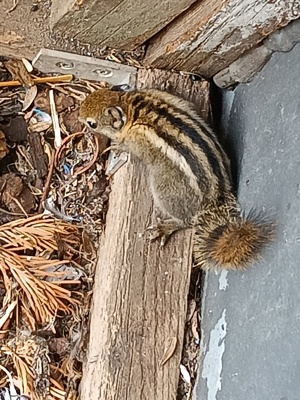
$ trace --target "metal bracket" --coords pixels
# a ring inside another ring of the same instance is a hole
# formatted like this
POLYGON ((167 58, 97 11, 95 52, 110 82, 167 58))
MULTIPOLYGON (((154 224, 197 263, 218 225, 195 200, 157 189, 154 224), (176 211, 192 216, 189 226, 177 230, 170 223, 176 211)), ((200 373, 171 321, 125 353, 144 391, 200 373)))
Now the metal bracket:
POLYGON ((55 73, 64 74, 69 73, 79 78, 90 80, 104 81, 112 85, 129 85, 130 88, 134 88, 136 83, 137 68, 105 60, 70 53, 47 49, 41 49, 32 62, 33 66, 42 72, 47 73, 55 73))

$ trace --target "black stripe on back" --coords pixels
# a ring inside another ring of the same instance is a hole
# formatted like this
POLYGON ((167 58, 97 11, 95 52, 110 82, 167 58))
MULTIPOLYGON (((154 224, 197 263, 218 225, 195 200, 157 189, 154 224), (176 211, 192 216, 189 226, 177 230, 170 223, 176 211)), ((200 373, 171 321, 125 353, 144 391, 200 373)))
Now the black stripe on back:
POLYGON ((203 167, 199 161, 192 152, 186 145, 179 141, 158 125, 159 120, 163 117, 157 112, 162 109, 153 106, 152 99, 146 99, 142 98, 135 102, 134 121, 136 121, 140 116, 140 112, 142 111, 147 114, 152 111, 158 116, 151 121, 151 125, 158 137, 159 137, 171 147, 184 157, 187 163, 190 167, 198 182, 199 186, 203 189, 203 186, 208 187, 209 183, 208 178, 203 167))
POLYGON ((135 95, 134 99, 132 101, 132 105, 133 107, 137 106, 138 103, 142 101, 143 101, 145 96, 141 95, 135 95))
MULTIPOLYGON (((224 179, 221 167, 220 166, 219 161, 205 140, 202 139, 200 134, 193 128, 187 124, 179 118, 168 112, 167 108, 159 108, 158 111, 161 116, 165 117, 170 124, 176 126, 192 140, 195 144, 199 146, 204 153, 207 158, 209 164, 218 180, 220 190, 224 190, 224 179)), ((181 143, 182 147, 185 145, 181 143)))
MULTIPOLYGON (((187 112, 180 109, 172 105, 171 105, 178 113, 182 114, 191 120, 195 125, 199 126, 201 130, 207 137, 213 141, 222 159, 224 167, 227 170, 227 166, 228 164, 226 158, 226 154, 223 149, 221 145, 217 139, 215 135, 206 125, 207 124, 203 124, 198 120, 193 117, 187 112)), ((230 175, 231 174, 230 170, 227 171, 230 175)), ((191 139, 193 140, 192 136, 191 139)))
POLYGON ((209 181, 204 169, 199 161, 190 149, 182 143, 177 140, 174 136, 169 135, 166 131, 158 129, 158 127, 156 127, 155 131, 158 137, 159 137, 177 152, 183 156, 187 163, 190 167, 198 182, 200 189, 209 188, 209 181))
MULTIPOLYGON (((198 126, 201 130, 214 144, 220 148, 219 144, 209 130, 186 112, 160 99, 156 99, 161 104, 155 105, 153 103, 153 99, 148 97, 146 101, 143 95, 136 95, 132 102, 134 109, 133 121, 137 121, 142 110, 146 113, 153 111, 158 114, 157 118, 151 123, 157 134, 168 144, 178 151, 186 160, 194 174, 199 179, 199 183, 203 183, 203 177, 205 176, 207 180, 204 169, 192 152, 184 143, 180 142, 175 138, 169 135, 167 131, 162 127, 155 126, 157 125, 160 118, 163 117, 172 125, 178 128, 191 139, 193 143, 199 147, 207 158, 208 162, 211 167, 213 172, 217 178, 220 190, 224 191, 224 184, 226 179, 223 175, 220 164, 220 160, 216 157, 208 143, 203 139, 197 130, 186 123, 179 117, 169 112, 167 107, 171 106, 174 111, 185 116, 198 126)), ((225 168, 227 164, 223 158, 224 156, 221 149, 219 153, 225 168)))
POLYGON ((149 102, 145 100, 143 96, 136 96, 134 100, 132 101, 132 105, 134 110, 133 119, 133 121, 135 121, 139 118, 140 112, 146 108, 149 104, 149 102))
MULTIPOLYGON (((184 115, 186 117, 192 121, 196 126, 200 127, 200 128, 204 135, 205 135, 211 140, 212 140, 216 147, 219 153, 223 163, 224 167, 228 173, 229 177, 231 176, 231 172, 226 159, 226 155, 222 147, 217 139, 215 135, 206 125, 207 124, 202 124, 201 121, 197 120, 186 111, 168 102, 162 98, 155 98, 160 101, 160 106, 166 105, 167 106, 172 108, 176 113, 184 115)), ((202 145, 197 142, 197 137, 199 137, 199 133, 197 133, 195 137, 194 135, 189 136, 192 141, 197 145, 202 147, 202 145)), ((195 113, 197 113, 192 103, 191 107, 195 113)), ((196 130, 193 131, 197 132, 196 130)))

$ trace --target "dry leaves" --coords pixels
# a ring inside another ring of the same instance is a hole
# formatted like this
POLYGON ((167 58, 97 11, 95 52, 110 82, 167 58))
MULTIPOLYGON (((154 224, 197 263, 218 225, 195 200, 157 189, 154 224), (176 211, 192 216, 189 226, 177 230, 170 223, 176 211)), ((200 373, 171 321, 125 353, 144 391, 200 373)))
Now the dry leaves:
POLYGON ((4 133, 0 130, 0 159, 1 159, 7 155, 9 151, 7 148, 5 137, 4 133))
MULTIPOLYGON (((11 142, 16 143, 20 143, 26 140, 27 140, 28 131, 28 127, 26 122, 23 116, 19 115, 21 116, 12 117, 8 118, 8 122, 6 123, 1 124, 0 127, 4 134, 6 139, 11 142)), ((7 106, 10 107, 10 105, 7 106)))
POLYGON ((195 268, 192 272, 191 284, 190 289, 187 314, 183 349, 180 370, 180 374, 177 398, 181 400, 192 400, 193 389, 197 375, 200 340, 200 291, 202 275, 201 271, 199 269, 195 268))
POLYGON ((34 86, 31 86, 27 92, 26 91, 25 99, 24 99, 22 111, 25 111, 30 107, 34 100, 37 94, 37 92, 38 90, 36 85, 32 85, 34 86))
POLYGON ((27 216, 35 207, 35 199, 33 195, 29 189, 20 177, 13 173, 10 173, 0 176, 0 206, 7 208, 10 212, 27 216))
POLYGON ((33 79, 30 74, 27 70, 22 60, 16 59, 11 59, 11 60, 4 62, 4 65, 11 74, 14 80, 18 81, 23 85, 28 88, 29 88, 34 85, 34 83, 33 79))

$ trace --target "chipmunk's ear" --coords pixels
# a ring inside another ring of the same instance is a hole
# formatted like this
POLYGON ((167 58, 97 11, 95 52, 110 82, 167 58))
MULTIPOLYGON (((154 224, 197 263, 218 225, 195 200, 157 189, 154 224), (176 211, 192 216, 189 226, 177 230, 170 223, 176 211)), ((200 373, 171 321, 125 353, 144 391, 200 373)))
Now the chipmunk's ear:
POLYGON ((110 123, 113 128, 117 129, 121 129, 126 122, 126 116, 121 107, 109 107, 104 110, 104 115, 110 117, 110 123))

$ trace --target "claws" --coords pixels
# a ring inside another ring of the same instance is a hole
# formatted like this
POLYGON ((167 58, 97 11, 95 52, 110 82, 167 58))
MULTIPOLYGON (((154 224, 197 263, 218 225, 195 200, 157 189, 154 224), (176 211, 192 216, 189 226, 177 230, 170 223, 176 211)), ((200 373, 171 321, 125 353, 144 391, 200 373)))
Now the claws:
POLYGON ((161 237, 160 242, 160 247, 164 247, 171 233, 164 223, 162 219, 158 218, 157 219, 157 223, 156 225, 152 225, 146 228, 147 231, 151 231, 150 235, 149 236, 150 241, 153 241, 161 237))
POLYGON ((182 221, 173 219, 166 219, 164 220, 160 218, 157 218, 157 224, 153 225, 150 226, 146 228, 147 231, 151 231, 150 236, 150 240, 152 241, 158 238, 162 238, 160 240, 160 247, 164 247, 166 244, 170 236, 175 232, 180 229, 182 229, 186 228, 186 224, 185 226, 182 221))

